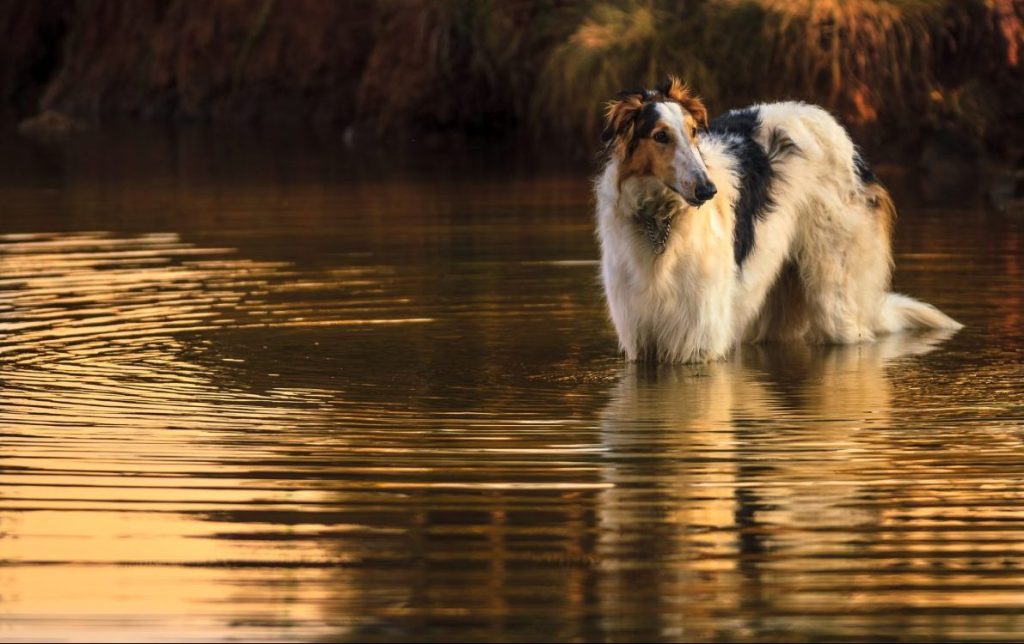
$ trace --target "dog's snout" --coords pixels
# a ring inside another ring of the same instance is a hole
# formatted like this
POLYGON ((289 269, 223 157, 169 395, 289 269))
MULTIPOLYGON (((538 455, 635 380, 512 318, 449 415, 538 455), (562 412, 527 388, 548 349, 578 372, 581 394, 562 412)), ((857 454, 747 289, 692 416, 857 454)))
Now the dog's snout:
POLYGON ((695 196, 700 202, 705 202, 713 198, 717 193, 717 188, 712 182, 707 181, 698 185, 695 190, 695 196))

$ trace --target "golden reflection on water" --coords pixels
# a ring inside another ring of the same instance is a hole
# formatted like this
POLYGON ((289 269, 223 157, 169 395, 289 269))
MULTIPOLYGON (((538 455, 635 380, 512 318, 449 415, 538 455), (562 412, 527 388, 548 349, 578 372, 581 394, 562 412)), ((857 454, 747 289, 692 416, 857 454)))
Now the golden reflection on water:
MULTIPOLYGON (((585 192, 546 179, 533 194, 520 178, 521 195, 496 196, 500 181, 470 187, 399 180, 394 189, 282 187, 288 203, 317 204, 310 228, 294 231, 269 212, 242 235, 235 220, 186 233, 0 233, 0 639, 161 639, 512 640, 1018 639, 1024 635, 1024 530, 1021 357, 1019 224, 1001 219, 964 231, 927 212, 902 217, 898 286, 941 305, 969 324, 958 336, 901 336, 858 347, 747 347, 731 361, 696 367, 632 368, 619 363, 601 304, 585 192)), ((232 202, 171 192, 179 207, 229 211, 232 202)))
MULTIPOLYGON (((236 465, 240 446, 248 459, 273 456, 273 449, 260 450, 261 432, 281 431, 320 417, 332 394, 313 389, 271 388, 255 394, 217 382, 226 375, 188 358, 194 351, 180 336, 220 328, 429 322, 428 318, 372 319, 317 310, 297 311, 267 304, 268 276, 288 277, 285 264, 237 259, 226 249, 197 249, 166 233, 123 239, 99 232, 64 235, 0 235, 0 273, 5 296, 1 317, 4 399, 0 412, 4 449, 0 461, 0 587, 6 588, 0 608, 5 624, 0 636, 65 637, 78 628, 59 625, 80 620, 91 625, 88 638, 123 637, 125 626, 132 637, 206 636, 221 629, 223 593, 255 574, 243 572, 236 581, 206 570, 162 570, 151 566, 251 566, 259 562, 298 564, 339 558, 310 543, 275 547, 246 541, 212 538, 199 516, 230 506, 254 506, 263 510, 323 503, 323 493, 253 480, 248 465, 236 465)), ((263 598, 251 618, 261 624, 269 607, 285 622, 310 619, 317 612, 309 602, 291 606, 294 597, 253 590, 263 598)), ((331 282, 336 288, 352 285, 342 277, 331 282)))
MULTIPOLYGON (((1021 517, 1019 508, 974 507, 968 490, 951 489, 944 469, 904 452, 894 436, 893 385, 885 370, 892 362, 932 352, 950 333, 886 337, 874 345, 829 348, 791 347, 783 354, 767 347, 748 347, 736 361, 693 367, 630 368, 602 414, 603 441, 619 454, 637 454, 605 470, 612 488, 602 493, 600 559, 613 561, 632 550, 666 553, 658 565, 629 561, 602 597, 626 615, 608 626, 609 631, 645 631, 651 605, 664 605, 659 632, 673 639, 763 638, 763 633, 740 620, 723 632, 723 611, 739 616, 752 611, 774 616, 780 630, 806 629, 832 637, 862 638, 896 631, 915 638, 969 638, 977 635, 969 620, 913 621, 913 610, 928 615, 967 606, 1007 613, 1004 626, 1016 630, 1022 626, 1017 614, 1024 605, 1016 563, 1024 549, 1005 533, 999 521, 1021 517), (885 616, 894 605, 913 605, 898 627, 885 616), (708 612, 693 611, 690 602, 693 594, 708 596, 708 612)), ((974 481, 1007 498, 1013 497, 1017 483, 999 473, 974 481)), ((1019 435, 1000 446, 985 435, 988 450, 1019 451, 1019 435)))

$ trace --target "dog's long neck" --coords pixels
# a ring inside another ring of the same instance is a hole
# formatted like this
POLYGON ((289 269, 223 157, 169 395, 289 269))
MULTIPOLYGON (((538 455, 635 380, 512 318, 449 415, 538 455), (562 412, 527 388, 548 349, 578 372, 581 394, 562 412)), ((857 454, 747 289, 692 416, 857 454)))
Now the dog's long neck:
POLYGON ((734 180, 718 170, 717 158, 712 149, 708 165, 715 181, 723 186, 716 198, 699 207, 682 204, 674 217, 663 251, 659 253, 622 199, 618 168, 612 160, 596 184, 598 234, 602 247, 602 274, 610 309, 624 350, 631 359, 659 359, 671 355, 673 360, 700 359, 724 349, 731 325, 735 266, 733 257, 731 200, 735 193, 734 180))
MULTIPOLYGON (((616 237, 630 241, 627 254, 634 269, 643 272, 651 270, 667 270, 684 256, 697 252, 705 255, 715 250, 731 252, 734 218, 731 206, 736 194, 736 178, 730 170, 732 160, 719 144, 709 138, 703 138, 700 147, 709 174, 716 185, 720 186, 719 193, 711 200, 698 207, 687 204, 682 198, 676 199, 676 210, 669 233, 660 244, 652 241, 643 227, 637 224, 644 218, 638 217, 634 200, 624 198, 621 165, 617 159, 611 159, 597 182, 598 214, 599 234, 603 228, 610 233, 612 228, 617 228, 616 237)), ((603 244, 608 235, 601 234, 603 244)))

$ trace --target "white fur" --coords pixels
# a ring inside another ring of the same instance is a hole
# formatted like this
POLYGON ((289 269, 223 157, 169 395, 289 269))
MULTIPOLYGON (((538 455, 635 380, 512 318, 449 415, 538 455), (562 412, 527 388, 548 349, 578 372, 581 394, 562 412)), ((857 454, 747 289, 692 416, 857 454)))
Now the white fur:
MULTIPOLYGON (((879 213, 868 204, 870 196, 858 177, 853 161, 855 148, 845 130, 824 109, 798 102, 760 105, 759 143, 767 150, 773 130, 790 138, 798 150, 772 163, 776 176, 771 193, 775 207, 756 223, 754 248, 739 267, 733 255, 733 233, 741 170, 722 135, 702 134, 693 150, 681 144, 675 158, 684 190, 688 178, 705 173, 718 188, 717 196, 698 208, 684 205, 676 216, 663 254, 655 254, 620 198, 619 164, 614 155, 596 182, 597 230, 602 252, 602 278, 612 321, 627 359, 673 362, 695 362, 722 359, 738 342, 783 339, 842 344, 873 340, 878 333, 889 333, 911 328, 960 328, 959 324, 934 308, 906 297, 888 293, 892 265, 889 244, 879 213), (787 260, 796 267, 788 278, 779 279, 787 260)), ((658 105, 663 121, 670 122, 683 142, 684 113, 677 103, 658 105)))

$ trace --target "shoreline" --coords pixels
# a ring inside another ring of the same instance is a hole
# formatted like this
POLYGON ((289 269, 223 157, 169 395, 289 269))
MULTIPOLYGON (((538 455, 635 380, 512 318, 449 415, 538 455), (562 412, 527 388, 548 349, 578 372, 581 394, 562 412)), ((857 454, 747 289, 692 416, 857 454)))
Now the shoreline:
POLYGON ((516 139, 587 155, 600 130, 602 103, 623 87, 655 83, 668 71, 686 77, 715 113, 754 102, 793 99, 820 104, 834 112, 866 149, 893 149, 902 159, 920 157, 933 142, 960 155, 1015 160, 1024 156, 1024 15, 1012 0, 925 3, 860 0, 845 2, 706 0, 686 12, 668 1, 581 2, 568 7, 537 2, 501 3, 360 0, 338 3, 317 0, 213 2, 3 0, 0 4, 0 28, 12 36, 0 48, 9 69, 0 79, 0 99, 11 125, 52 112, 84 125, 120 120, 240 124, 256 128, 304 127, 356 141, 426 140, 428 147, 445 147, 455 140, 516 139))

